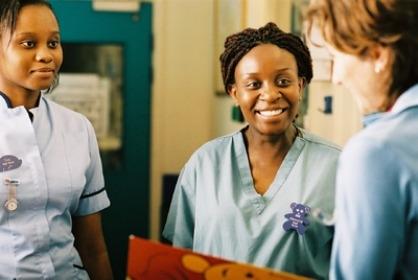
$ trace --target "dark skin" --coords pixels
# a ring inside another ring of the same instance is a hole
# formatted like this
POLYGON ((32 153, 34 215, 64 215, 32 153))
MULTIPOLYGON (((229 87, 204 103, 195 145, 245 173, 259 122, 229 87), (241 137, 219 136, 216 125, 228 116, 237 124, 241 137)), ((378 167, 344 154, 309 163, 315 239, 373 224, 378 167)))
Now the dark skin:
POLYGON ((280 167, 296 136, 296 128, 292 127, 288 133, 277 139, 262 138, 253 136, 250 130, 247 129, 244 134, 247 146, 247 150, 248 154, 251 171, 256 192, 262 195, 266 192, 276 177, 277 172, 280 167))
MULTIPOLYGON (((3 29, 0 38, 0 91, 7 95, 11 102, 12 107, 23 106, 27 109, 36 107, 41 91, 49 88, 60 68, 63 58, 62 50, 60 42, 59 27, 53 12, 47 7, 43 5, 27 5, 20 10, 17 21, 15 30, 3 29)), ((76 247, 91 279, 112 279, 112 273, 107 251, 103 237, 100 213, 73 218, 73 233, 76 247)))
POLYGON ((238 63, 235 70, 235 83, 231 85, 229 93, 234 100, 240 107, 248 124, 244 133, 251 172, 253 179, 255 191, 262 195, 266 193, 274 180, 279 169, 287 153, 291 147, 297 135, 297 130, 293 123, 299 109, 299 104, 305 79, 298 77, 298 71, 295 58, 291 53, 272 44, 263 44, 253 48, 238 63))
POLYGON ((101 216, 100 213, 95 213, 90 215, 78 217, 73 217, 73 224, 72 231, 75 238, 75 247, 79 253, 85 268, 88 272, 91 279, 109 280, 113 279, 112 272, 107 251, 106 246, 102 232, 101 216))
POLYGON ((2 62, 0 66, 0 90, 10 98, 13 107, 22 106, 28 109, 35 107, 41 90, 46 89, 52 84, 57 74, 62 63, 63 58, 62 49, 60 43, 60 36, 58 23, 53 13, 48 7, 40 5, 29 5, 23 7, 20 11, 17 20, 15 29, 6 28, 2 29, 0 40, 0 59, 2 62))

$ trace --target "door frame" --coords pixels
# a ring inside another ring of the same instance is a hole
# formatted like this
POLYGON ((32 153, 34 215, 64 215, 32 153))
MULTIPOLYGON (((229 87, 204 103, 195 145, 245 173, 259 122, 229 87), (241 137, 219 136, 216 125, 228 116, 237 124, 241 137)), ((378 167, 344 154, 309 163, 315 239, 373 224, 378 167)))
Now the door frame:
POLYGON ((63 43, 76 43, 121 44, 123 48, 123 120, 122 153, 123 163, 121 168, 116 170, 104 170, 106 189, 111 201, 111 206, 103 211, 103 226, 115 279, 125 279, 128 238, 131 233, 145 238, 149 236, 150 158, 150 139, 151 95, 152 71, 151 65, 152 59, 152 3, 141 3, 139 13, 93 11, 92 1, 66 0, 68 1, 50 0, 59 21, 63 43))

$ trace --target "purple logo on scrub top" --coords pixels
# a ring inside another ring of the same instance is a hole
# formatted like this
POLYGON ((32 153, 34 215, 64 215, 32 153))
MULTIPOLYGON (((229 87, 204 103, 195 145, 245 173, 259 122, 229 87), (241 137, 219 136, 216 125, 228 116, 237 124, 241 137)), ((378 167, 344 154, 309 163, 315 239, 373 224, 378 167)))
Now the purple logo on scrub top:
POLYGON ((5 155, 0 158, 0 172, 10 171, 11 170, 19 168, 22 164, 22 160, 12 155, 5 155))
POLYGON ((310 211, 310 207, 306 206, 305 205, 293 202, 292 204, 291 202, 290 208, 292 209, 292 213, 285 214, 285 216, 284 217, 288 219, 283 225, 283 229, 286 231, 295 230, 298 234, 303 235, 306 230, 306 226, 310 225, 309 224, 309 221, 306 216, 307 216, 310 211))

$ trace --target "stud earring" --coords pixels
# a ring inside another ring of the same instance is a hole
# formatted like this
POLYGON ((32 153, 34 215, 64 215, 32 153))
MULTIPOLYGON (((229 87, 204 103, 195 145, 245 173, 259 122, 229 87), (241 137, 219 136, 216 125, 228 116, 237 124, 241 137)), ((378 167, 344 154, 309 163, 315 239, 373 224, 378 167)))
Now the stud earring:
POLYGON ((380 63, 376 63, 374 69, 375 73, 378 74, 382 71, 383 67, 384 66, 380 63))
POLYGON ((244 117, 240 108, 238 104, 232 106, 231 115, 232 120, 238 122, 243 123, 244 121, 244 117))

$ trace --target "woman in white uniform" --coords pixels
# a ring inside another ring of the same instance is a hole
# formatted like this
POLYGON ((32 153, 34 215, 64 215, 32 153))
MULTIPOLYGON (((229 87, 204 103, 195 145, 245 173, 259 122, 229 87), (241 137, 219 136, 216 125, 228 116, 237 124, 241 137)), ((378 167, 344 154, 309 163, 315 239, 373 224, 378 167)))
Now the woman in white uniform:
POLYGON ((112 275, 101 227, 101 220, 99 212, 110 204, 104 188, 104 182, 98 148, 93 128, 86 118, 79 114, 66 109, 44 98, 41 91, 51 89, 55 83, 63 59, 58 22, 49 3, 43 0, 7 0, 0 3, 0 183, 0 279, 90 279, 111 279, 112 275))
POLYGON ((241 130, 206 143, 193 154, 183 169, 177 183, 163 235, 177 246, 193 249, 199 252, 317 278, 327 278, 333 233, 332 227, 327 227, 318 219, 313 218, 312 213, 319 213, 325 217, 333 215, 335 174, 339 148, 297 127, 294 123, 298 113, 303 90, 312 78, 312 66, 309 51, 304 43, 296 36, 282 31, 272 22, 259 29, 247 29, 226 38, 224 53, 220 57, 225 88, 241 111, 248 124, 241 130))

